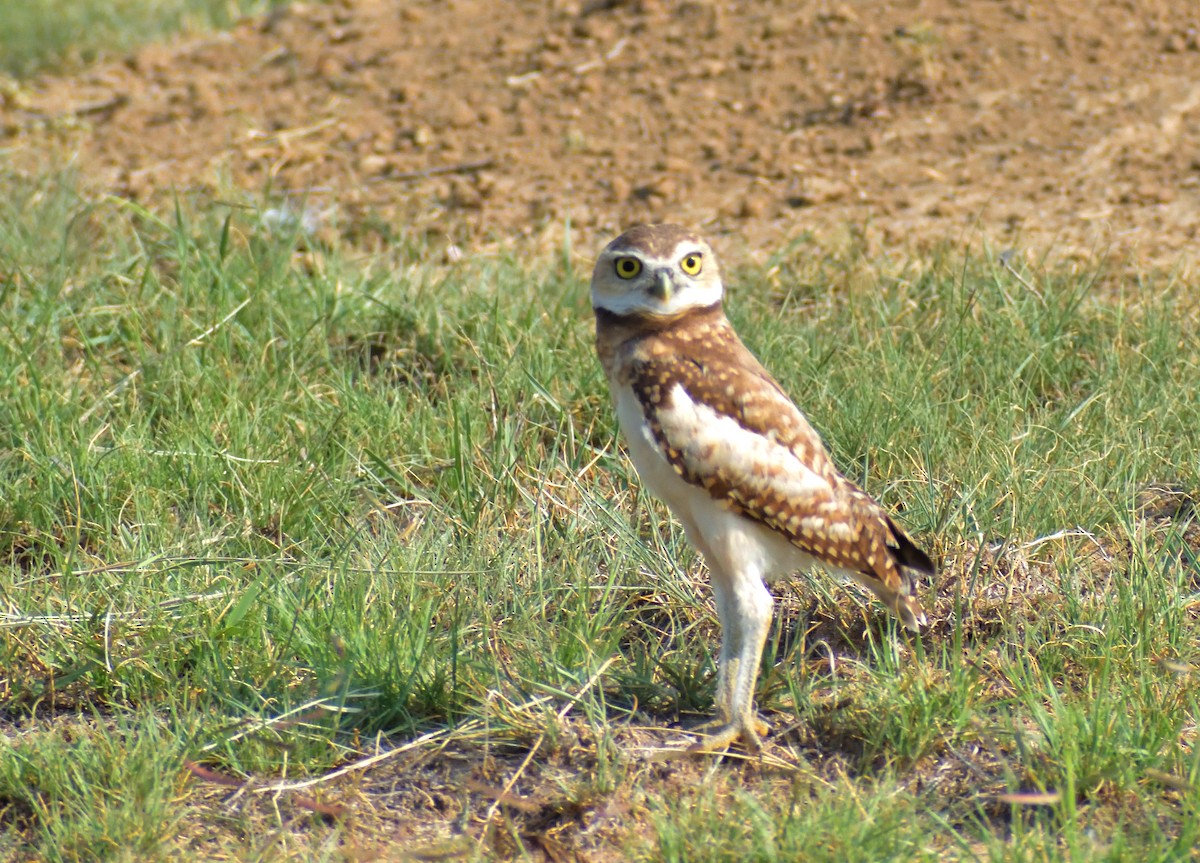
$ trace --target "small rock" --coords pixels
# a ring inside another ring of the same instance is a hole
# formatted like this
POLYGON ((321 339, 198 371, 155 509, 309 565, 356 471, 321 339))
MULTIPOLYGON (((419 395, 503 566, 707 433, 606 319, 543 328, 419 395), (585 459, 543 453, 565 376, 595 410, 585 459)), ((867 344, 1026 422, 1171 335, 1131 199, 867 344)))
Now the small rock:
POLYGON ((851 191, 849 186, 843 182, 822 177, 809 175, 803 178, 798 188, 793 190, 786 199, 789 206, 796 208, 805 207, 838 200, 848 195, 851 191))
POLYGON ((762 217, 766 210, 766 202, 760 195, 747 195, 741 201, 737 213, 738 217, 744 219, 756 219, 762 217))
POLYGON ((499 125, 503 118, 503 113, 501 109, 495 105, 488 104, 481 107, 478 112, 478 119, 481 124, 487 126, 494 127, 499 125))
POLYGON ((469 182, 455 178, 450 184, 449 206, 456 208, 474 210, 481 208, 483 204, 483 198, 478 188, 469 182))
POLYGON ((386 156, 374 154, 364 157, 360 163, 360 170, 364 173, 371 175, 377 175, 385 173, 390 167, 389 161, 386 156))
POLYGON ((464 128, 474 125, 477 119, 477 113, 464 101, 460 99, 453 99, 446 108, 445 118, 453 127, 464 128))

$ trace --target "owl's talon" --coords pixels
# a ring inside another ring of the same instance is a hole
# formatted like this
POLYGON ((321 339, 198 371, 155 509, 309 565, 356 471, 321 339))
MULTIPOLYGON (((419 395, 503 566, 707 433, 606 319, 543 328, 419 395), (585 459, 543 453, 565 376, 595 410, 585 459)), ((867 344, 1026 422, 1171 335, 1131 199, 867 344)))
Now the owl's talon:
POLYGON ((761 739, 770 732, 770 725, 756 717, 748 716, 740 719, 719 724, 716 722, 704 724, 701 728, 719 726, 710 734, 705 734, 688 748, 688 752, 702 754, 724 751, 735 741, 740 740, 743 746, 752 753, 758 753, 762 747, 761 739))

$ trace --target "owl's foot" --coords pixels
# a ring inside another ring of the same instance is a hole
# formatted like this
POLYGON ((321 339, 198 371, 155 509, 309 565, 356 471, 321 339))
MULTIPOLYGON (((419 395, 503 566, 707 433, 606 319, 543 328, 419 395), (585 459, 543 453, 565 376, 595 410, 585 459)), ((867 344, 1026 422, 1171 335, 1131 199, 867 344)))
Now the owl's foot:
POLYGON ((721 724, 711 723, 701 727, 717 726, 711 734, 706 734, 699 740, 687 748, 690 753, 712 753, 724 751, 735 741, 740 739, 743 746, 753 754, 761 750, 761 738, 769 734, 770 726, 754 715, 747 715, 721 724))

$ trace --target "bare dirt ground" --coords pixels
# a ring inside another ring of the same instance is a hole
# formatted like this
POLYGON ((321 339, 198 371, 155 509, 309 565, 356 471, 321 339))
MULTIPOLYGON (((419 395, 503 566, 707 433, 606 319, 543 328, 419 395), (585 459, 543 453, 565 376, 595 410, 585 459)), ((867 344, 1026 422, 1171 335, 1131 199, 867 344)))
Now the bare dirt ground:
POLYGON ((1101 257, 1157 267, 1193 259, 1200 222, 1200 9, 1176 0, 1035 3, 1024 0, 937 0, 820 2, 613 0, 345 0, 328 5, 296 5, 221 34, 145 48, 122 61, 5 88, 0 97, 0 146, 12 164, 31 166, 72 156, 92 188, 144 200, 174 192, 302 198, 328 229, 355 240, 415 233, 474 248, 515 238, 558 240, 568 222, 582 251, 633 221, 679 220, 728 237, 754 257, 802 234, 833 243, 852 237, 871 252, 981 243, 1085 264, 1101 257))

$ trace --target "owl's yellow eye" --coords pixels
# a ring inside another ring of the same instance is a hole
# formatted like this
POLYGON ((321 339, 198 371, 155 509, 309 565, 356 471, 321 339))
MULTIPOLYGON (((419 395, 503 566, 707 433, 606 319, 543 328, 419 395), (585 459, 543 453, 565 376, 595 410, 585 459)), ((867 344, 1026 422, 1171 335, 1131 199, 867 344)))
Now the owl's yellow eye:
POLYGON ((692 253, 683 257, 680 262, 680 268, 687 274, 691 276, 698 275, 701 271, 703 263, 701 255, 697 253, 692 253))
POLYGON ((637 258, 631 257, 621 257, 616 259, 615 264, 615 270, 617 275, 623 279, 631 279, 638 275, 642 268, 641 262, 637 258))

